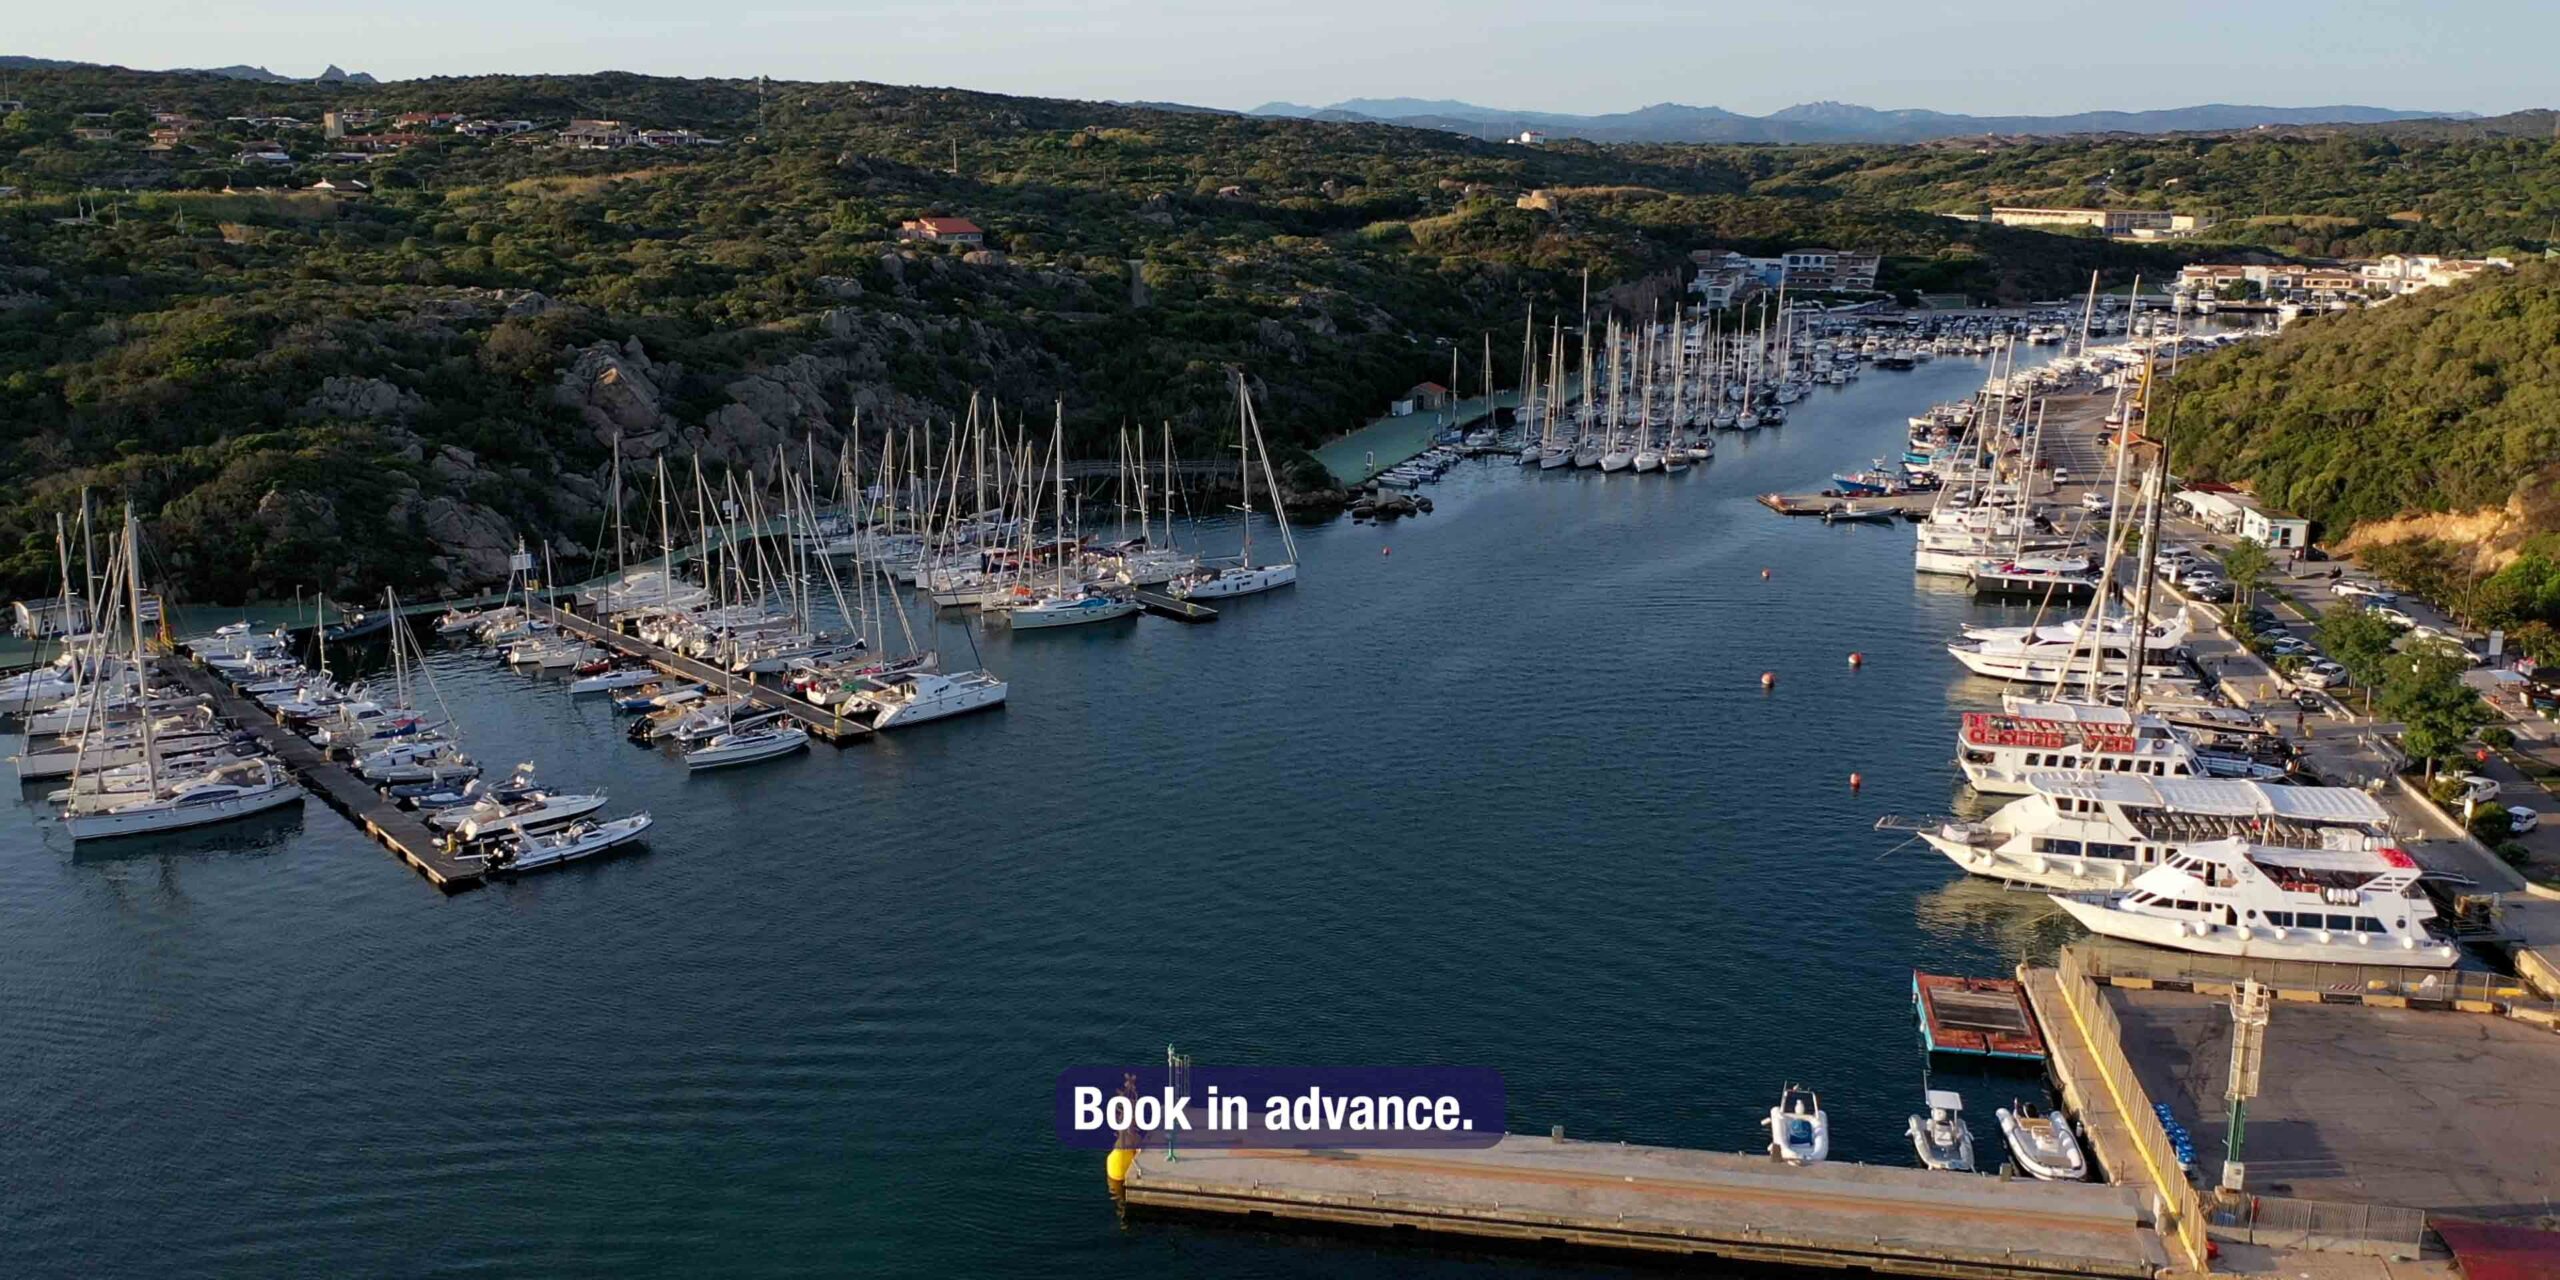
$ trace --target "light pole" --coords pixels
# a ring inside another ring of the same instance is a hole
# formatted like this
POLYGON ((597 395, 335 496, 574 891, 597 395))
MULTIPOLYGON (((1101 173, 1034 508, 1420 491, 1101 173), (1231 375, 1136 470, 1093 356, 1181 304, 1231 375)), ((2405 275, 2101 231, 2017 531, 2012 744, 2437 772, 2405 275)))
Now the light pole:
POLYGON ((2265 1033, 2269 1018, 2273 993, 2250 977, 2235 989, 2231 1004, 2233 1033, 2232 1052, 2226 1096, 2230 1103, 2225 1161, 2220 1180, 2221 1191, 2234 1197, 2241 1192, 2245 1171, 2243 1155, 2247 1102, 2259 1092, 2265 1033))

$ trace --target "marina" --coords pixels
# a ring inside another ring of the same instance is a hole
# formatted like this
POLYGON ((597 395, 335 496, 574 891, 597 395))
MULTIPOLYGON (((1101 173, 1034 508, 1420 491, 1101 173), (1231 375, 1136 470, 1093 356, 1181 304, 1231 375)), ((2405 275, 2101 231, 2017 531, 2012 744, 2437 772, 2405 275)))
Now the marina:
MULTIPOLYGON (((862 1132, 989 1204, 1050 1188, 1024 1219, 1052 1261, 1250 1269, 1276 1247, 1355 1272, 1406 1273, 1417 1259, 1362 1235, 1377 1230, 1599 1257, 1672 1253, 1929 1276, 2131 1276, 2202 1265, 2208 1210, 2179 1173, 2156 1082, 2129 1064, 2057 901, 2002 885, 2047 874, 2056 893, 2130 890, 2224 820, 2369 821, 2369 813, 2203 800, 2199 780, 2129 767, 2096 784, 2043 782, 2052 762, 1988 761, 2013 801, 2081 803, 2137 784, 2178 811, 2149 861, 2109 858, 2085 831, 2075 853, 2003 852, 1979 833, 2119 815, 1891 818, 1944 810, 1968 774, 1947 743, 2096 760, 2204 760, 2122 747, 2152 722, 2053 708, 2074 669, 2102 676, 2134 646, 2054 591, 2004 604, 1960 576, 1915 571, 1938 493, 1825 497, 1902 517, 1853 534, 1767 517, 1763 495, 1839 490, 1849 461, 1890 455, 1996 371, 1962 352, 1856 382, 1814 383, 1780 423, 1733 431, 1687 470, 1532 463, 1526 440, 1434 465, 1432 521, 1285 523, 1260 510, 1170 522, 1142 548, 986 517, 929 526, 827 524, 805 479, 788 515, 697 534, 703 582, 672 574, 677 548, 556 603, 529 590, 447 611, 424 648, 341 632, 329 659, 372 684, 432 685, 400 703, 488 763, 536 760, 575 783, 549 799, 495 778, 464 823, 497 843, 437 854, 436 828, 354 774, 355 759, 438 779, 450 756, 378 746, 373 712, 339 714, 346 765, 279 727, 258 737, 353 824, 279 817, 46 860, 42 820, 6 839, 55 879, 0 891, 42 897, 171 876, 230 934, 260 935, 269 914, 358 918, 400 966, 445 963, 396 926, 410 912, 331 852, 371 841, 445 857, 449 884, 492 881, 454 927, 473 957, 510 1005, 411 986, 428 1019, 363 1033, 443 1081, 688 1051, 637 1002, 717 1000, 730 1031, 717 1068, 748 1087, 697 1122, 738 1148, 838 1175, 815 1138, 767 1122, 809 1108, 886 1108, 862 1132), (1089 1159, 1036 1151, 1001 1168, 965 1152, 990 1121, 960 1095, 1003 1093, 1023 1055, 1106 1062, 1131 1047, 1099 995, 1133 964, 1164 975, 1164 1019, 1237 1057, 1298 1043, 1309 1056, 1398 1061, 1425 1037, 1487 1062, 1588 1140, 1512 1135, 1489 1153, 1141 1153, 1122 1188, 1132 1227, 1095 1226, 1089 1159), (1805 947, 1809 873, 1841 973, 1818 1016, 1761 990, 1707 990, 1672 1032, 1644 990, 1530 954, 1575 948, 1561 920, 1615 921, 1602 951, 1632 974, 1676 971, 1698 912, 1741 922, 1724 944, 1746 963, 1785 964, 1805 947), (1069 607, 1082 574, 1156 571, 1155 540, 1237 554, 1125 592, 1145 616, 1108 625, 1022 626, 1017 588, 1069 607), (1574 664, 1646 673, 1642 701, 1611 694, 1522 723, 1510 671, 1571 635, 1574 664), (1107 817, 1132 778, 1163 779, 1185 813, 1248 818, 1202 836, 1107 817), (1538 1026, 1412 1006, 1408 982, 1454 989, 1493 976, 1538 1026), (949 1046, 882 1045, 883 1071, 838 1069, 873 1018, 954 1038, 949 1046), (1131 907, 1233 917, 1221 942, 1110 925, 1131 907), (1683 772, 1772 779, 1730 805, 1680 802, 1683 772), (702 957, 706 975, 631 969, 616 953, 668 945, 702 957), (1194 1223, 1353 1228, 1281 1246, 1194 1223), (1448 913, 1506 930, 1513 942, 1449 947, 1448 913), (1345 662, 1345 622, 1374 632, 1385 662, 1345 662), (733 939, 768 932, 801 940, 783 960, 733 939), (592 1007, 549 992, 581 987, 630 991, 592 1007), (914 1070, 947 1076, 951 1093, 897 1083, 914 1070), (1802 729, 1829 722, 1861 724, 1854 743, 1802 729), (439 1026, 503 1027, 504 1048, 439 1026), (920 1001, 913 964, 953 994, 920 1001), (1558 807, 1524 777, 1574 788, 1558 807), (811 754, 802 735, 866 749, 811 754), (997 595, 955 576, 995 571, 997 595)), ((852 1175, 890 1211, 842 1207, 777 1232, 778 1248, 819 1254, 854 1223, 878 1248, 934 1248, 974 1273, 1029 1274, 917 1224, 941 1211, 900 1177, 852 1175)), ((2067 506, 2104 473, 2093 439, 2108 397, 2082 382, 2038 444, 2083 481, 2040 495, 2067 506)), ((603 1132, 645 1134, 687 1085, 641 1070, 633 1097, 595 1104, 603 1132)), ((378 1121, 291 1085, 245 1111, 292 1105, 334 1143, 378 1121)), ((478 1161, 471 1132, 411 1117, 431 1168, 478 1161)), ((254 731, 263 709, 192 667, 171 673, 254 731)), ((501 1205, 454 1249, 483 1258, 533 1219, 501 1205)), ((2193 689, 2181 631, 2145 669, 2168 691, 2193 689)), ((542 1107, 493 1095, 480 1122, 520 1131, 546 1123, 542 1107)), ((1027 464, 1009 482, 1066 511, 1056 474, 1027 464)), ((235 1258, 210 1220, 178 1226, 198 1257, 235 1258)), ((529 1188, 540 1168, 510 1157, 478 1176, 529 1188)), ((234 1183, 225 1189, 290 1222, 298 1205, 234 1183)), ((1995 521, 1965 533, 2023 555, 2027 539, 1995 521)), ((211 1029, 244 1062, 277 1062, 266 1047, 211 1029)), ((677 1223, 746 1210, 658 1204, 677 1223)), ((748 1179, 787 1196, 796 1177, 748 1179)))

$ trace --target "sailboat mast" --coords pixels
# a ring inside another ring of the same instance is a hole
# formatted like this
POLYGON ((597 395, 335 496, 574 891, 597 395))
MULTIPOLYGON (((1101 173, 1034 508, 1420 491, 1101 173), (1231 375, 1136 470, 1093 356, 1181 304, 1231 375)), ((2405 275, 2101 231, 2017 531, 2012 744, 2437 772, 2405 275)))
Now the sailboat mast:
POLYGON ((143 742, 143 759, 149 796, 156 798, 160 790, 154 721, 147 704, 149 681, 143 641, 139 562, 138 528, 129 499, 125 505, 124 534, 127 585, 132 632, 132 657, 137 697, 145 703, 140 719, 143 742))

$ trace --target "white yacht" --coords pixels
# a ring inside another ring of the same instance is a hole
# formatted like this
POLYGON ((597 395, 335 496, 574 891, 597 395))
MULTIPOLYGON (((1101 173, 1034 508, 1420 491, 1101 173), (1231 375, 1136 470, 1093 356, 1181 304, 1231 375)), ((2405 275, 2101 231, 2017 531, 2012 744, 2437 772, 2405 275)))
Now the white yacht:
POLYGON ((505 833, 534 834, 564 826, 603 807, 607 798, 601 795, 565 795, 537 793, 513 801, 489 797, 471 805, 441 810, 428 819, 436 829, 454 833, 467 842, 505 833))
POLYGON ((62 819, 74 842, 190 828, 245 817, 299 803, 304 794, 281 767, 261 757, 230 762, 201 774, 164 783, 140 793, 116 791, 75 797, 62 819))
POLYGON ((2248 958, 2444 968, 2457 963, 2459 949, 2429 927, 2435 910, 2419 884, 2424 869, 2399 848, 2283 848, 2234 839, 2187 845, 2118 892, 2049 895, 2073 918, 2095 933, 2179 950, 2248 958))
POLYGON ((1067 594, 1043 595, 1005 612, 1008 625, 1015 630, 1046 628, 1107 621, 1136 615, 1141 607, 1135 599, 1091 592, 1074 591, 1067 594))
POLYGON ((699 771, 751 763, 795 752, 807 747, 809 736, 805 730, 796 726, 770 724, 747 730, 717 734, 702 745, 686 753, 685 759, 688 770, 699 771))
POLYGON ((2067 1120, 2041 1111, 2032 1104, 2016 1101, 2011 1107, 1997 1109, 1995 1115, 2016 1163, 2035 1178, 2050 1181, 2082 1181, 2088 1176, 2087 1160, 2067 1120))
MULTIPOLYGON (((2076 669, 2085 676, 2093 664, 2085 655, 2092 646, 2099 652, 2094 666, 2100 683, 2123 683, 2127 677, 2134 643, 2131 628, 2122 617, 2109 617, 2094 640, 2083 639, 2085 624, 2077 619, 2053 625, 2016 628, 1967 628, 1965 638, 1948 643, 1948 653, 1973 673, 2002 680, 2057 683, 2076 669)), ((2140 645, 2145 676, 2182 677, 2181 651, 2192 628, 2183 610, 2168 622, 2157 622, 2144 629, 2140 645)))
POLYGON ((597 855, 637 839, 648 830, 654 820, 645 812, 604 823, 580 821, 552 835, 519 835, 505 840, 488 857, 485 869, 494 874, 511 874, 543 868, 597 855))
POLYGON ((662 679, 661 674, 653 668, 644 666, 613 669, 580 678, 570 685, 569 692, 573 695, 617 690, 647 685, 662 679))
POLYGON ((2273 846, 2375 848, 2389 842, 2390 813, 2370 795, 2352 788, 2281 786, 2238 779, 2155 779, 2123 774, 2053 772, 2028 775, 2029 793, 1979 821, 1950 821, 1917 830, 1923 841, 1971 874, 2049 889, 2073 891, 2121 888, 2188 845, 2241 836, 2273 846))
POLYGON ((2142 777, 2175 778, 2205 775, 2192 744, 2160 718, 2098 703, 2024 703, 2005 713, 1965 713, 1958 732, 1958 763, 1971 787, 1985 794, 2027 795, 2029 775, 2060 770, 2129 774, 2142 777))
POLYGON ((1005 701, 1009 686, 990 672, 981 670, 948 675, 923 670, 863 679, 862 688, 847 701, 857 714, 868 713, 873 730, 885 730, 999 706, 1005 701))
POLYGON ((1262 566, 1239 564, 1195 573, 1172 584, 1170 594, 1182 599, 1213 599, 1259 593, 1296 583, 1297 568, 1294 562, 1262 566))
MULTIPOLYGON (((1257 593, 1296 583, 1297 571, 1294 541, 1266 448, 1259 460, 1272 500, 1276 524, 1289 559, 1280 563, 1255 566, 1251 549, 1252 526, 1251 481, 1254 470, 1253 446, 1260 443, 1258 423, 1245 382, 1240 374, 1236 382, 1239 416, 1241 549, 1234 562, 1213 570, 1205 569, 1174 580, 1168 593, 1180 599, 1216 599, 1257 593)), ((1000 681, 996 700, 1002 697, 1000 681)))

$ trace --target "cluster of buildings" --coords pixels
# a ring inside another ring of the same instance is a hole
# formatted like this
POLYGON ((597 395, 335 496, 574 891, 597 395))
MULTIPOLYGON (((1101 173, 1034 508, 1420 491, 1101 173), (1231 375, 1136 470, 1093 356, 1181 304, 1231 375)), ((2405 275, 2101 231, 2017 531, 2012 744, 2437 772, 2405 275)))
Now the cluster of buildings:
POLYGON ((2189 236, 2214 225, 2209 215, 2175 213, 2171 211, 2086 207, 1995 206, 1985 220, 2002 226, 2053 229, 2094 229, 2111 238, 2162 239, 2189 236))
POLYGON ((632 147, 664 148, 721 145, 721 140, 708 137, 687 129, 647 129, 633 128, 618 120, 580 119, 571 121, 559 133, 555 142, 561 147, 586 150, 617 150, 632 147))
POLYGON ((1878 253, 1810 247, 1790 249, 1775 257, 1753 257, 1729 250, 1698 250, 1690 255, 1697 272, 1689 287, 1705 307, 1722 308, 1744 300, 1758 292, 1780 288, 1811 292, 1873 292, 1882 256, 1878 253))
POLYGON ((2208 527, 2227 536, 2250 538, 2273 552, 2293 551, 2310 545, 2309 520, 2263 507, 2254 496, 2224 484, 2198 481, 2172 496, 2172 504, 2208 527))
POLYGON ((2191 264, 2182 269, 2176 287, 2180 291, 2217 298, 2239 285, 2255 300, 2323 305, 2376 301, 2468 280, 2487 270, 2512 270, 2512 261, 2496 257, 2468 259, 2429 255, 2390 254, 2377 259, 2329 264, 2191 264))

